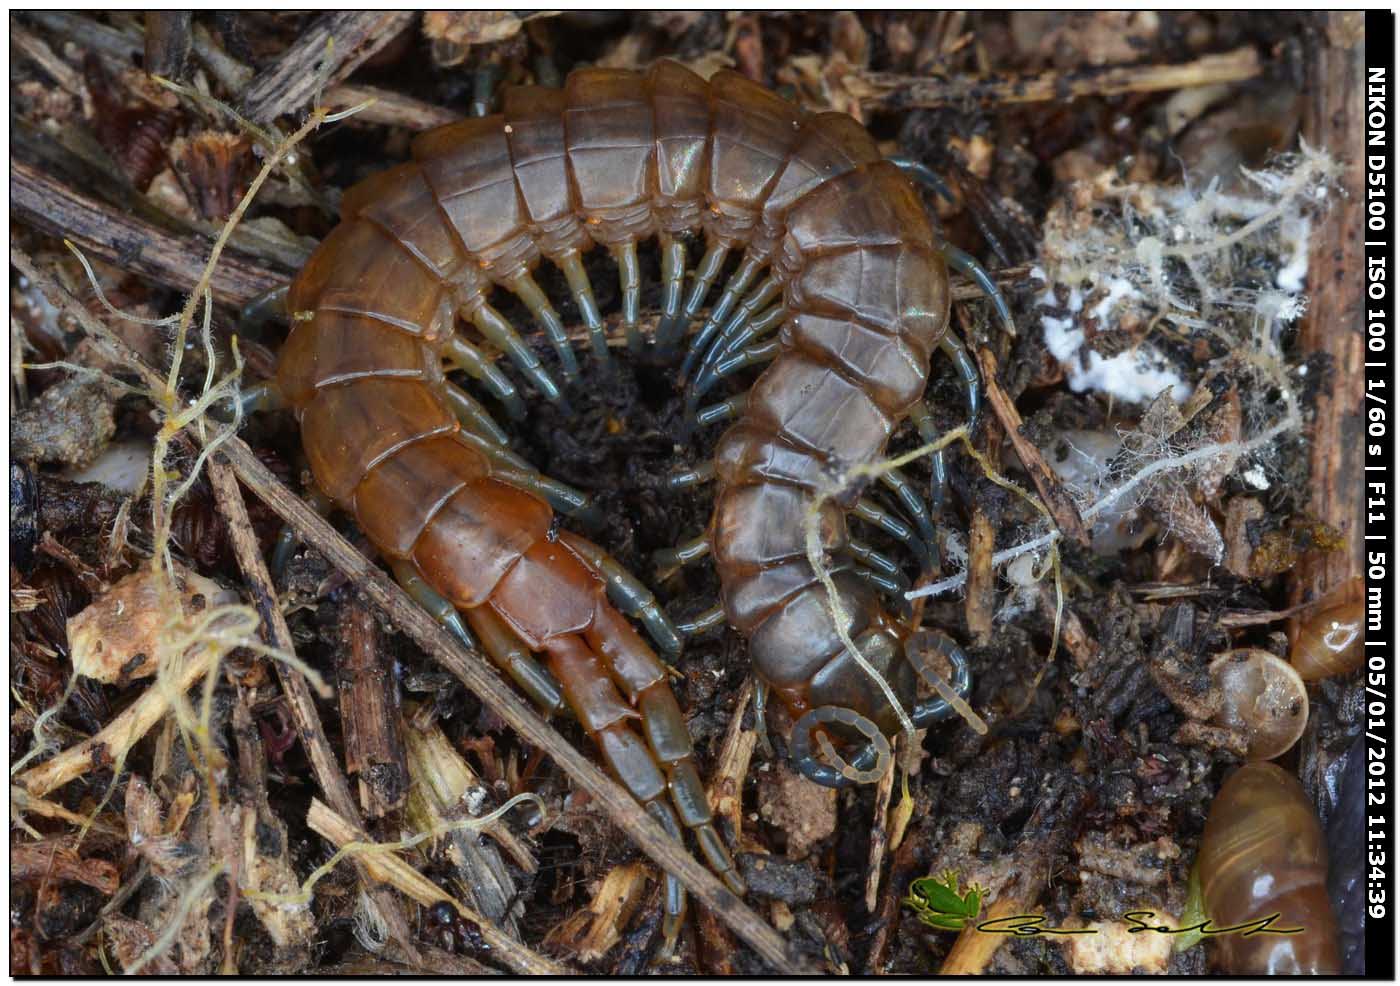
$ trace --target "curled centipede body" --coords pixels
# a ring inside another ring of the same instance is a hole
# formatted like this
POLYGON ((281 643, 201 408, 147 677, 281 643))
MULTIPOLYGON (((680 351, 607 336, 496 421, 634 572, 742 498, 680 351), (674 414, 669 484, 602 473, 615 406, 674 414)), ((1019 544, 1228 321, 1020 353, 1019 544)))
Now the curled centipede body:
MULTIPOLYGON (((592 68, 571 73, 562 89, 507 89, 503 115, 469 119, 418 136, 410 162, 356 185, 343 197, 342 220, 298 275, 287 301, 297 320, 269 393, 295 409, 315 481, 334 503, 350 511, 405 584, 449 626, 477 638, 499 666, 548 709, 568 703, 617 777, 669 830, 693 829, 710 863, 736 890, 743 888, 712 825, 684 723, 659 660, 604 595, 644 622, 668 651, 680 645, 651 595, 598 548, 576 534, 554 532, 551 507, 584 512, 586 501, 538 475, 504 448, 504 434, 481 405, 444 379, 444 358, 468 372, 515 417, 524 411, 523 397, 499 367, 454 330, 459 317, 508 357, 548 400, 563 402, 559 385, 488 297, 498 287, 515 295, 541 324, 570 380, 579 369, 559 316, 531 272, 545 258, 562 270, 600 360, 608 360, 607 338, 580 255, 602 245, 618 263, 627 343, 640 348, 638 241, 659 238, 663 287, 658 349, 674 349, 733 250, 743 257, 692 345, 693 399, 731 369, 771 360, 714 455, 719 490, 708 535, 722 583, 724 616, 750 640, 755 673, 799 718, 794 754, 809 777, 831 785, 870 779, 888 760, 887 736, 899 725, 890 694, 922 725, 948 712, 943 700, 915 704, 916 660, 904 653, 908 631, 883 611, 872 587, 849 571, 845 512, 862 503, 856 487, 820 507, 837 607, 805 554, 803 515, 821 487, 848 467, 877 460, 896 425, 920 403, 933 351, 945 341, 949 306, 948 262, 913 185, 853 119, 840 114, 809 115, 732 71, 706 81, 675 63, 661 61, 646 73, 592 68), (869 740, 848 766, 832 767, 809 754, 816 725, 869 740), (707 242, 687 291, 684 235, 698 232, 707 242), (845 651, 844 630, 889 684, 878 687, 845 651)), ((966 660, 946 638, 936 639, 966 691, 966 660)), ((670 883, 667 909, 673 925, 684 907, 678 884, 670 883)))

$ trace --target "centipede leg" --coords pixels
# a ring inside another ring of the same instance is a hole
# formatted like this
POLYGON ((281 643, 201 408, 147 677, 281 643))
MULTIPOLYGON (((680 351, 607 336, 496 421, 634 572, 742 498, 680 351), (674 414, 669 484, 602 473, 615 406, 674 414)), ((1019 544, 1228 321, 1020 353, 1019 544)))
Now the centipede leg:
POLYGON ((722 606, 717 605, 702 612, 693 618, 676 624, 677 631, 684 636, 689 637, 722 625, 725 619, 724 611, 722 606))
POLYGON ((921 558, 921 565, 930 566, 931 560, 928 556, 928 550, 912 527, 889 512, 868 497, 862 497, 856 504, 852 512, 854 516, 865 522, 877 527, 893 537, 909 545, 921 558))
POLYGON ((484 117, 489 115, 492 107, 497 86, 502 75, 500 67, 496 62, 488 60, 479 65, 472 74, 472 97, 469 106, 469 115, 473 117, 484 117))
MULTIPOLYGON (((294 527, 289 524, 282 527, 274 546, 269 567, 271 576, 275 579, 280 578, 294 554, 299 543, 299 538, 294 527)), ((323 517, 329 516, 334 509, 334 503, 322 492, 313 486, 305 496, 306 503, 319 515, 323 517)))
POLYGON ((655 345, 664 355, 673 352, 681 334, 680 315, 681 311, 686 260, 686 248, 684 243, 670 233, 661 233, 659 237, 662 283, 662 313, 656 329, 655 345))
POLYGON ((526 406, 517 389, 496 364, 487 358, 474 346, 457 336, 453 336, 444 347, 443 354, 454 366, 461 369, 484 386, 501 402, 510 418, 517 421, 525 419, 526 406))
POLYGON ((968 416, 967 429, 970 435, 975 429, 980 419, 981 401, 981 383, 979 374, 963 343, 950 331, 944 334, 940 347, 953 363, 963 380, 967 394, 968 416))
POLYGON ((287 305, 289 284, 285 284, 253 297, 240 308, 237 323, 239 334, 254 340, 260 338, 263 329, 268 323, 288 316, 287 305))
POLYGON ((504 446, 509 443, 509 436, 495 421, 484 407, 462 389, 452 384, 444 384, 444 391, 453 412, 463 427, 497 445, 504 446))
POLYGON ((768 262, 767 258, 746 253, 738 269, 725 285, 720 296, 701 329, 691 341, 678 378, 683 381, 687 378, 695 359, 705 353, 713 336, 726 323, 731 311, 748 289, 753 280, 768 262))
POLYGON ((571 292, 589 331, 595 357, 606 368, 611 368, 611 359, 604 327, 587 273, 577 250, 555 259, 564 273, 571 292))
MULTIPOLYGON (((930 458, 931 471, 930 492, 931 509, 934 514, 940 514, 947 499, 948 479, 944 449, 937 449, 930 458)), ((939 440, 941 436, 927 403, 919 400, 911 407, 910 418, 919 432, 922 440, 927 444, 931 444, 939 440)))
POLYGON ((466 429, 458 433, 461 439, 486 455, 492 462, 494 476, 507 484, 532 493, 546 500, 556 511, 575 518, 584 524, 593 527, 602 525, 602 515, 590 497, 569 485, 537 472, 523 459, 507 448, 466 429))
POLYGON ((458 641, 471 650, 477 650, 477 642, 464 621, 461 614, 452 603, 429 586, 409 560, 390 560, 390 567, 396 580, 415 602, 451 633, 458 641))
MULTIPOLYGON (((237 393, 237 401, 238 415, 245 418, 252 414, 278 410, 285 407, 285 400, 274 380, 264 380, 250 386, 240 388, 237 393)), ((233 398, 216 402, 210 409, 210 413, 215 419, 227 422, 234 421, 233 398)))
POLYGON ((686 397, 692 406, 697 399, 710 389, 724 374, 718 368, 754 340, 781 326, 787 314, 780 305, 766 312, 756 320, 746 323, 731 336, 716 341, 709 354, 697 373, 686 397))
POLYGON ((908 477, 898 469, 891 469, 881 474, 880 481, 895 494, 907 515, 913 520, 927 548, 927 554, 931 564, 936 564, 938 558, 937 537, 928 508, 923 498, 908 477))
POLYGON ((621 315, 628 348, 635 356, 644 350, 644 341, 638 325, 641 285, 640 267, 635 242, 629 241, 623 244, 613 247, 612 252, 619 269, 619 279, 622 297, 621 315))
POLYGON ((771 759, 775 755, 768 729, 767 714, 767 705, 769 693, 769 684, 763 679, 755 675, 753 679, 753 698, 754 728, 759 746, 763 755, 771 759))
POLYGON ((744 414, 750 394, 746 391, 720 402, 700 408, 694 418, 696 425, 705 426, 717 423, 744 414))
MULTIPOLYGON (((708 390, 712 385, 725 377, 749 367, 761 365, 774 359, 783 352, 781 343, 775 340, 750 346, 732 355, 724 357, 714 367, 704 389, 708 390)), ((695 403, 702 392, 697 388, 687 399, 683 420, 690 421, 696 416, 695 403)))
POLYGON ((482 304, 475 308, 468 317, 486 339, 506 353, 521 372, 534 383, 547 400, 566 410, 567 404, 559 388, 530 347, 526 344, 512 324, 489 305, 482 304))
POLYGON ((862 566, 854 566, 851 570, 854 575, 866 582, 878 591, 896 599, 903 592, 909 589, 908 579, 890 577, 881 572, 862 566))
POLYGON ((503 285, 519 298, 542 328, 559 357, 566 380, 575 382, 579 375, 578 363, 561 319, 544 292, 528 272, 522 270, 503 285))
POLYGON ((887 556, 879 552, 861 540, 852 538, 847 543, 848 551, 854 559, 871 570, 896 583, 900 591, 906 591, 910 586, 908 580, 895 562, 887 556))
POLYGON ((710 550, 710 546, 708 534, 702 534, 678 544, 672 548, 659 550, 653 554, 653 560, 662 579, 666 578, 677 570, 708 555, 710 550))
POLYGON ((673 491, 677 491, 705 484, 715 480, 715 468, 713 460, 708 460, 695 468, 683 470, 672 474, 665 480, 666 489, 673 491))
POLYGON ((559 682, 534 656, 520 639, 498 615, 487 606, 466 610, 466 619, 481 641, 482 648, 495 665, 510 678, 548 715, 554 715, 564 709, 563 694, 559 682))
POLYGON ((662 609, 651 591, 614 558, 594 543, 569 532, 561 532, 560 539, 579 554, 591 569, 605 581, 609 600, 625 614, 639 620, 647 629, 650 636, 662 653, 670 657, 678 656, 682 648, 682 641, 676 627, 662 609))
POLYGON ((758 313, 764 310, 781 295, 781 287, 774 277, 769 276, 760 283, 741 304, 739 309, 723 327, 718 336, 708 345, 698 336, 687 354, 686 363, 682 369, 682 380, 689 376, 687 366, 697 353, 704 351, 698 373, 703 374, 705 368, 713 363, 715 359, 729 351, 732 342, 758 313))
POLYGON ((970 255, 956 247, 945 243, 940 248, 949 266, 973 280, 992 303, 1008 335, 1016 337, 1018 333, 1008 304, 992 277, 980 263, 970 255))
POLYGON ((729 248, 718 242, 711 242, 696 269, 690 293, 676 323, 669 323, 664 326, 668 347, 673 346, 693 321, 720 272, 729 253, 729 248))

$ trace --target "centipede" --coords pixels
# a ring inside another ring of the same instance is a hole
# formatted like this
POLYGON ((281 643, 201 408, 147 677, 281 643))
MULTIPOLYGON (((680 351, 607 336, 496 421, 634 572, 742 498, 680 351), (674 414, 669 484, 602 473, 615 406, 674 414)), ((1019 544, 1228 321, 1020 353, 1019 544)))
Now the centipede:
MULTIPOLYGON (((807 112, 732 71, 703 79, 677 63, 662 60, 645 71, 576 69, 559 88, 506 88, 501 114, 469 118, 417 136, 410 160, 347 190, 340 219, 292 283, 285 304, 294 319, 273 379, 250 396, 249 407, 290 407, 316 484, 331 504, 351 513, 410 593, 461 639, 478 646, 546 711, 572 710, 618 780, 671 834, 692 831, 710 865, 740 894, 745 888, 713 823, 685 723, 662 662, 626 617, 637 618, 665 657, 680 653, 681 635, 646 587, 596 544, 557 525, 555 512, 586 520, 589 498, 538 473, 507 447, 507 436, 483 404, 445 378, 444 363, 463 370, 514 419, 527 413, 524 395, 482 343, 497 349, 546 400, 565 406, 565 390, 490 296, 500 288, 528 310, 556 353, 565 386, 581 374, 564 322, 534 274, 546 259, 562 272, 600 365, 611 366, 607 335, 582 256, 605 248, 617 264, 625 345, 678 357, 688 416, 697 426, 734 418, 707 464, 675 483, 715 482, 713 515, 705 534, 675 551, 681 560, 713 554, 721 586, 721 607, 694 625, 725 621, 748 640, 760 721, 771 692, 795 720, 789 745, 795 764, 809 779, 833 787, 874 780, 890 766, 890 738, 904 718, 921 727, 953 714, 948 698, 916 698, 934 653, 946 658, 958 696, 971 689, 968 658, 950 637, 905 626, 880 603, 879 588, 897 587, 894 565, 847 532, 851 512, 914 544, 933 530, 929 510, 909 479, 892 470, 880 480, 909 508, 919 531, 880 510, 857 483, 823 503, 816 492, 854 466, 878 461, 896 427, 908 417, 931 429, 923 399, 934 351, 944 350, 962 373, 976 412, 976 373, 949 329, 950 265, 992 287, 972 258, 941 242, 909 167, 884 160, 871 136, 849 115, 807 112), (653 238, 660 253, 661 310, 653 340, 641 336, 639 242, 653 238), (698 400, 722 378, 753 365, 764 367, 748 394, 701 408, 698 400), (829 572, 817 572, 804 549, 804 511, 818 509, 829 572), (842 641, 852 640, 882 680, 873 680, 842 641), (697 237, 705 249, 688 275, 687 243, 697 237), (732 253, 739 265, 726 284, 715 283, 732 253), (713 289, 719 292, 698 330, 690 333, 713 289)), ((668 878, 665 908, 670 939, 686 908, 680 883, 668 878)))

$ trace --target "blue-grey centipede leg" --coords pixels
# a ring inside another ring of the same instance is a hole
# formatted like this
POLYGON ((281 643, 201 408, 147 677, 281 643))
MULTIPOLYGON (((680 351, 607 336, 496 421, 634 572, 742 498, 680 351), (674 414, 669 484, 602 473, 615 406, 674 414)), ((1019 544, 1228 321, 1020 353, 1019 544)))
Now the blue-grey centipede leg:
POLYGON ((742 302, 739 309, 723 327, 707 348, 698 336, 695 344, 687 354, 687 362, 682 369, 682 380, 689 376, 689 363, 698 351, 704 349, 703 357, 696 372, 697 380, 714 361, 734 348, 736 338, 760 312, 765 312, 782 293, 782 288, 777 279, 770 275, 763 280, 742 302))
POLYGON ((794 724, 789 744, 791 759, 798 770, 811 781, 826 787, 841 788, 863 783, 872 783, 889 768, 892 758, 890 743, 870 719, 851 709, 833 706, 821 706, 807 711, 794 724), (841 762, 839 766, 825 763, 818 759, 813 750, 812 737, 815 726, 829 723, 835 723, 854 729, 866 738, 862 751, 850 760, 841 762), (865 760, 864 749, 874 751, 874 765, 868 769, 856 766, 865 760))
POLYGON ((638 323, 640 308, 641 282, 640 267, 635 242, 630 240, 611 249, 619 270, 619 280, 622 298, 621 303, 621 315, 628 349, 634 355, 640 355, 644 349, 644 342, 638 323))
POLYGON ((932 569, 932 560, 929 555, 929 548, 910 525, 885 509, 868 497, 862 497, 855 505, 852 511, 853 516, 876 527, 908 545, 920 558, 920 564, 927 570, 932 569))
MULTIPOLYGON (((237 393, 238 415, 245 419, 252 414, 279 410, 285 407, 285 401, 274 381, 264 380, 250 386, 240 388, 237 393)), ((211 417, 222 422, 231 423, 235 417, 232 397, 213 403, 209 411, 211 417)))
POLYGON ((857 565, 851 568, 852 574, 866 582, 878 591, 885 594, 893 599, 898 599, 901 593, 908 590, 909 586, 907 579, 895 579, 873 569, 857 565))
POLYGON ((681 334, 680 321, 683 302, 683 293, 686 264, 686 247, 684 242, 673 234, 664 232, 658 236, 661 259, 661 271, 662 291, 661 314, 657 324, 654 341, 656 349, 663 355, 672 354, 681 334))
POLYGON ((714 463, 711 459, 695 467, 676 472, 667 477, 665 481, 666 488, 671 491, 677 491, 707 484, 715 479, 716 471, 714 463))
POLYGON ((490 115, 496 91, 502 75, 500 66, 495 61, 485 60, 472 72, 472 94, 468 112, 471 117, 484 117, 490 115))
POLYGON ((695 423, 702 426, 707 426, 742 415, 747 405, 750 393, 746 391, 720 402, 700 408, 695 417, 695 423))
POLYGON ((555 259, 556 265, 560 267, 565 275, 570 291, 588 329, 595 357, 606 371, 610 371, 613 365, 603 321, 593 294, 592 287, 579 253, 575 250, 555 259))
POLYGON ((401 559, 390 560, 390 567, 396 580, 415 602, 445 628, 464 646, 474 651, 478 649, 478 644, 460 613, 452 603, 429 586, 411 562, 401 559))
POLYGON ((499 425, 485 408, 465 391, 452 384, 444 384, 444 391, 451 409, 463 427, 497 445, 504 446, 509 443, 509 435, 499 425))
POLYGON ((893 492, 899 501, 906 515, 912 518, 927 549, 927 556, 931 565, 936 567, 939 557, 937 536, 929 510, 922 496, 905 474, 897 469, 891 469, 881 473, 880 482, 893 492))
POLYGON ((667 549, 662 549, 653 553, 653 561, 662 579, 668 578, 674 572, 707 556, 710 550, 709 535, 706 533, 687 540, 667 549))
POLYGON ((503 445, 498 444, 466 428, 457 434, 461 440, 482 452, 492 462, 492 475, 504 483, 535 494, 546 500, 554 510, 576 519, 585 526, 596 528, 602 525, 604 516, 589 496, 569 485, 542 474, 532 468, 528 462, 503 445))
POLYGON ((287 317, 288 284, 284 284, 253 297, 240 308, 237 323, 238 333, 250 339, 259 339, 263 334, 263 330, 268 323, 287 317))
POLYGON ((888 158, 889 163, 894 164, 919 183, 924 185, 951 204, 956 201, 946 182, 930 168, 921 162, 911 158, 900 156, 888 158))
POLYGON ((665 316, 657 326, 658 347, 664 352, 672 351, 695 317, 719 274, 729 253, 729 248, 718 242, 711 242, 695 271, 690 292, 681 311, 676 317, 665 316))
MULTIPOLYGON (((299 542, 295 529, 289 524, 283 526, 274 546, 269 566, 270 574, 274 580, 280 579, 294 555, 299 542)), ((334 503, 320 489, 313 487, 305 496, 306 502, 319 516, 328 517, 334 509, 334 503)))
MULTIPOLYGON (((940 654, 947 659, 953 669, 948 682, 959 697, 966 701, 972 690, 971 662, 966 653, 959 645, 945 634, 935 631, 921 631, 906 646, 906 657, 925 681, 932 672, 926 668, 927 656, 925 650, 940 654)), ((950 703, 941 697, 934 697, 919 703, 911 714, 911 720, 920 728, 956 715, 956 711, 950 703)))
POLYGON ((466 611, 466 619, 480 640, 482 649, 495 666, 515 682, 535 703, 547 717, 568 711, 559 682, 551 672, 538 661, 514 631, 488 606, 481 606, 466 611))
POLYGON ((986 270, 975 258, 958 248, 946 243, 939 247, 949 266, 973 280, 992 303, 1008 335, 1015 337, 1017 332, 1009 306, 996 283, 986 270))
POLYGON ((609 599, 621 612, 640 621, 662 654, 673 659, 681 653, 682 640, 676 626, 664 612, 653 593, 638 579, 602 548, 583 538, 566 534, 561 536, 565 543, 581 555, 590 568, 604 581, 609 599))
POLYGON ((525 377, 531 381, 549 401, 559 407, 564 413, 568 413, 568 403, 558 386, 530 347, 525 343, 512 323, 488 304, 478 304, 466 316, 484 337, 507 355, 525 377))
POLYGON ((876 573, 892 584, 896 592, 901 593, 910 589, 909 580, 894 561, 859 539, 852 538, 847 541, 847 548, 852 558, 871 572, 876 573))
MULTIPOLYGON (((701 329, 691 341, 680 371, 679 378, 682 382, 688 377, 696 359, 705 353, 713 337, 726 323, 734 306, 740 303, 741 298, 761 269, 768 264, 767 259, 746 254, 739 268, 725 285, 720 296, 701 329)), ((761 294, 765 292, 765 286, 761 285, 756 293, 761 294)))
POLYGON ((719 627, 725 623, 725 614, 722 606, 717 605, 702 612, 691 619, 676 623, 676 629, 682 636, 689 637, 719 627))
POLYGON ((528 271, 520 270, 502 285, 515 295, 530 311, 543 330, 560 359, 563 374, 568 382, 576 381, 579 376, 579 367, 562 320, 544 292, 528 271))
POLYGON ((526 405, 517 388, 494 361, 487 359, 479 349, 455 334, 448 341, 441 352, 451 365, 461 369, 469 376, 480 383, 499 400, 512 420, 523 420, 526 414, 526 405))
MULTIPOLYGON (((740 355, 755 347, 747 345, 752 341, 762 337, 780 326, 786 318, 786 312, 780 307, 776 307, 746 326, 732 338, 732 347, 713 359, 707 358, 686 393, 685 418, 693 418, 699 398, 709 391, 725 376, 753 363, 752 356, 744 358, 740 355)), ((714 346, 717 350, 724 340, 719 340, 714 346)))
POLYGON ((771 759, 775 755, 769 734, 767 718, 767 704, 770 687, 767 682, 755 674, 753 681, 753 701, 754 729, 760 749, 764 756, 771 759))
MULTIPOLYGON (((930 502, 933 514, 937 515, 941 513, 946 502, 949 485, 944 449, 939 449, 933 453, 930 459, 931 470, 930 495, 930 502)), ((910 419, 918 431, 923 442, 929 445, 940 439, 941 435, 926 402, 921 400, 914 404, 910 412, 910 419)))

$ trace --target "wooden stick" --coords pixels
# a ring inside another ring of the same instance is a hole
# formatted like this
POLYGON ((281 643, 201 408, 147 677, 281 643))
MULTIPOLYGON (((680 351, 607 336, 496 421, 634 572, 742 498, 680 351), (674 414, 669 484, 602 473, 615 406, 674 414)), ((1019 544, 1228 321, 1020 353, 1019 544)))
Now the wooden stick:
POLYGON ((378 625, 368 606, 353 596, 342 610, 340 631, 343 645, 337 649, 337 687, 342 715, 346 771, 358 781, 361 806, 370 817, 378 818, 405 801, 409 784, 396 687, 392 680, 391 659, 382 649, 378 625))
POLYGON ((1362 14, 1334 12, 1321 16, 1325 30, 1309 31, 1304 67, 1302 137, 1312 146, 1326 149, 1340 159, 1344 169, 1340 186, 1352 193, 1333 197, 1326 220, 1315 225, 1308 267, 1308 308, 1299 328, 1298 349, 1303 358, 1325 353, 1329 380, 1317 388, 1310 440, 1310 469, 1307 496, 1310 513, 1341 531, 1349 543, 1346 551, 1306 553, 1292 574, 1290 605, 1350 583, 1364 574, 1361 522, 1365 492, 1361 481, 1364 443, 1355 438, 1365 432, 1362 416, 1364 369, 1363 280, 1359 273, 1365 268, 1363 245, 1363 134, 1365 130, 1364 21, 1362 14))
MULTIPOLYGON (((234 437, 219 447, 242 483, 295 529, 296 533, 349 579, 427 654, 455 675, 525 741, 545 750, 579 787, 587 791, 643 852, 683 882, 700 903, 711 908, 769 964, 782 973, 797 973, 804 969, 802 961, 789 953, 785 940, 667 834, 626 791, 554 730, 518 693, 493 671, 483 655, 463 648, 382 571, 372 564, 312 509, 282 484, 244 442, 234 437)), ((54 304, 70 313, 91 338, 102 355, 130 366, 149 384, 163 389, 165 381, 48 274, 39 270, 22 250, 11 245, 11 262, 54 304)), ((198 441, 197 422, 186 431, 198 441)))
MULTIPOLYGON (((573 970, 533 951, 526 946, 505 935, 483 916, 465 904, 456 900, 421 874, 402 858, 390 851, 357 853, 351 856, 375 880, 388 884, 426 908, 444 900, 456 908, 465 918, 478 926, 483 938, 502 962, 517 972, 526 975, 564 976, 574 974, 573 970)), ((358 827, 331 809, 318 799, 313 799, 307 815, 307 826, 340 849, 350 843, 369 841, 358 827)))
POLYGON ((844 77, 844 85, 860 99, 863 107, 888 109, 933 108, 949 105, 1066 101, 1085 96, 1108 96, 1139 92, 1152 92, 1243 81, 1258 77, 1263 67, 1254 47, 1243 47, 1224 54, 1211 54, 1183 64, 1117 65, 1024 75, 957 76, 948 78, 928 78, 887 73, 856 72, 844 77))
MULTIPOLYGON (((10 208, 19 221, 54 237, 72 241, 88 255, 121 265, 123 269, 187 291, 199 282, 211 243, 203 238, 177 236, 146 221, 122 213, 107 204, 69 188, 27 164, 12 160, 10 170, 10 208)), ((212 276, 211 287, 216 303, 235 308, 287 282, 286 277, 226 253, 212 276)))
POLYGON ((409 26, 416 15, 410 11, 351 11, 328 12, 310 25, 275 63, 255 77, 246 90, 243 100, 244 115, 255 122, 265 123, 308 104, 323 85, 340 81, 409 26))
POLYGON ((976 355, 988 404, 1003 426, 1007 435, 1062 535, 1086 547, 1090 544, 1091 538, 1075 504, 1065 490, 1057 475, 1052 471, 1039 449, 1021 433, 1023 419, 1010 398, 1002 388, 997 378, 998 368, 996 358, 989 349, 979 348, 976 355))
MULTIPOLYGON (((257 542, 237 481, 228 465, 211 458, 206 471, 218 506, 226 521, 233 550, 262 622, 265 635, 272 645, 290 654, 294 652, 294 644, 257 542)), ((303 674, 283 662, 274 663, 294 723, 320 789, 344 817, 354 819, 357 830, 360 824, 351 789, 326 736, 309 686, 303 674)), ((413 938, 404 915, 393 896, 367 878, 369 873, 362 869, 361 877, 394 938, 407 953, 414 954, 413 938)))

